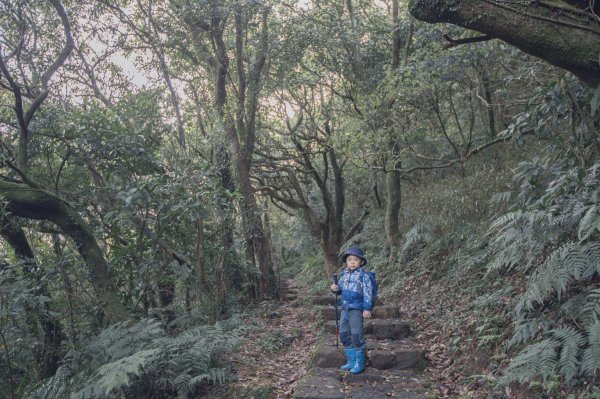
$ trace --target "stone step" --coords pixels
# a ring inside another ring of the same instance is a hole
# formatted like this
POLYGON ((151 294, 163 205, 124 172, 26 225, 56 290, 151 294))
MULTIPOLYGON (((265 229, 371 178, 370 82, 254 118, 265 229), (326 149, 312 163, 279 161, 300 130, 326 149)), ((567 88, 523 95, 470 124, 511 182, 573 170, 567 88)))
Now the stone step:
POLYGON ((314 369, 309 375, 305 376, 296 388, 293 397, 295 399, 345 399, 344 386, 337 372, 333 370, 314 369))
MULTIPOLYGON (((345 398, 350 399, 388 399, 391 397, 401 399, 430 399, 434 396, 420 390, 414 390, 409 388, 404 390, 400 390, 389 384, 381 384, 381 385, 370 387, 359 386, 350 388, 345 398)), ((319 399, 324 399, 324 397, 320 397, 319 399)))
MULTIPOLYGON (((367 335, 371 334, 374 337, 378 339, 384 339, 397 340, 409 337, 413 335, 412 329, 409 322, 393 319, 376 319, 374 320, 365 320, 363 327, 363 333, 367 335)), ((330 320, 325 323, 325 331, 331 334, 335 334, 336 328, 335 320, 330 320)))
POLYGON ((423 387, 423 377, 410 371, 400 370, 369 370, 357 375, 342 372, 331 369, 313 368, 309 374, 305 376, 296 389, 293 398, 301 399, 387 399, 391 397, 407 399, 429 399, 434 397, 433 393, 423 387))
MULTIPOLYGON (((402 370, 411 369, 417 371, 422 371, 425 367, 425 359, 424 352, 411 344, 398 346, 389 348, 391 350, 383 350, 377 349, 371 350, 367 350, 367 368, 372 368, 380 370, 394 369, 395 370, 402 370)), ((345 356, 341 345, 337 348, 333 345, 322 344, 317 346, 314 352, 310 363, 315 367, 326 369, 338 369, 341 365, 345 363, 345 356)))
MULTIPOLYGON (((379 319, 386 319, 397 318, 400 316, 399 307, 395 305, 381 305, 374 308, 372 312, 372 318, 379 319)), ((335 320, 336 316, 336 310, 334 306, 321 306, 320 310, 321 314, 325 320, 335 320)), ((338 319, 341 314, 341 307, 338 307, 337 311, 338 319)))
POLYGON ((424 351, 417 349, 402 349, 392 352, 374 350, 368 352, 368 365, 379 370, 392 369, 397 369, 401 370, 406 369, 410 369, 420 371, 424 370, 425 366, 425 360, 424 351))
POLYGON ((308 297, 310 301, 313 305, 332 305, 332 307, 335 303, 335 295, 331 294, 332 295, 318 296, 310 296, 308 297))

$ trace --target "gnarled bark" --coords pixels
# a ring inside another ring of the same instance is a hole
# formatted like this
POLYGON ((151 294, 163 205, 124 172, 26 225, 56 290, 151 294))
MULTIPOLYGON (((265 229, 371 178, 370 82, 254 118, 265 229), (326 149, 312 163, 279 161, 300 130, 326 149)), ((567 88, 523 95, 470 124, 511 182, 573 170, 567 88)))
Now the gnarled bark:
POLYGON ((107 265, 102 252, 90 229, 77 212, 66 202, 53 194, 42 189, 28 186, 24 184, 0 181, 0 195, 8 202, 7 208, 13 215, 30 219, 51 221, 60 227, 62 231, 74 241, 79 252, 89 269, 91 275, 90 279, 103 311, 110 322, 117 322, 129 319, 130 315, 126 309, 117 299, 116 290, 111 281, 107 265))
POLYGON ((560 3, 549 4, 543 1, 522 3, 507 1, 481 0, 411 0, 409 4, 410 13, 417 19, 432 23, 449 23, 481 32, 502 40, 528 53, 575 74, 584 83, 592 87, 600 84, 600 27, 591 14, 586 19, 586 13, 569 6, 559 7, 560 3))

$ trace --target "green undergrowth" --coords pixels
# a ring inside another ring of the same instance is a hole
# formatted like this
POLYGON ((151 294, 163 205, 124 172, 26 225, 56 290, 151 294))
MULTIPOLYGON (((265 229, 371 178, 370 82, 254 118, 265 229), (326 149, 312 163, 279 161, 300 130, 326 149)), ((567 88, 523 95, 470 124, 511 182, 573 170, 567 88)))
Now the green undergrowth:
POLYGON ((223 383, 232 377, 227 365, 226 355, 238 347, 246 330, 240 317, 234 317, 212 325, 200 325, 192 326, 174 335, 166 333, 160 321, 148 318, 137 322, 125 322, 112 325, 70 352, 55 375, 38 386, 32 388, 22 397, 34 399, 67 397, 75 399, 98 398, 131 398, 150 397, 173 398, 193 398, 204 387, 223 383))
MULTIPOLYGON (((361 232, 344 245, 360 245, 369 260, 367 268, 377 272, 381 298, 389 303, 403 301, 404 307, 412 310, 447 346, 447 355, 454 359, 451 374, 465 392, 479 390, 499 399, 509 392, 520 397, 567 397, 567 391, 580 398, 592 398, 597 390, 596 380, 600 369, 600 210, 598 204, 600 163, 582 165, 567 156, 556 156, 556 147, 544 142, 532 142, 524 149, 508 146, 498 150, 484 160, 476 160, 457 168, 416 177, 413 184, 404 182, 401 220, 404 239, 392 253, 386 246, 382 209, 375 209, 361 232)), ((319 271, 322 262, 317 256, 307 257, 297 280, 312 292, 327 290, 328 282, 323 280, 319 271)))
MULTIPOLYGON (((489 187, 471 188, 469 199, 477 201, 488 195, 487 207, 474 217, 457 219, 454 224, 446 222, 445 215, 465 213, 464 209, 450 209, 451 203, 441 200, 436 204, 428 204, 437 212, 417 218, 418 222, 405 232, 403 247, 398 249, 395 262, 384 268, 382 290, 384 297, 402 298, 424 313, 427 323, 437 329, 447 343, 449 355, 456 359, 453 368, 465 390, 484 389, 495 397, 503 397, 508 390, 519 397, 565 397, 592 398, 597 390, 595 382, 600 368, 600 292, 598 276, 600 272, 600 214, 598 206, 598 163, 586 168, 568 161, 541 157, 532 161, 519 163, 512 171, 510 179, 496 187, 497 194, 489 187), (409 296, 402 294, 405 289, 413 290, 409 296), (504 187, 510 191, 499 192, 504 187)), ((454 192, 437 187, 442 197, 451 198, 454 192)), ((423 202, 429 201, 425 192, 423 202)))

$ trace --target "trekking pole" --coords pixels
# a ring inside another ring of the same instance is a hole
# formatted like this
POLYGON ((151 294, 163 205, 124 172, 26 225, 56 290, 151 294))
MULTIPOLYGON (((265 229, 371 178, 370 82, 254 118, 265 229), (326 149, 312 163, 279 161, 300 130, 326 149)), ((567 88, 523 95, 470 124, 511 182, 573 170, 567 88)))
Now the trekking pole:
MULTIPOLYGON (((338 291, 335 292, 335 312, 336 332, 336 348, 340 347, 339 346, 339 328, 338 307, 338 295, 339 289, 338 287, 338 291)), ((338 285, 338 276, 334 272, 333 276, 333 280, 335 285, 338 285)))

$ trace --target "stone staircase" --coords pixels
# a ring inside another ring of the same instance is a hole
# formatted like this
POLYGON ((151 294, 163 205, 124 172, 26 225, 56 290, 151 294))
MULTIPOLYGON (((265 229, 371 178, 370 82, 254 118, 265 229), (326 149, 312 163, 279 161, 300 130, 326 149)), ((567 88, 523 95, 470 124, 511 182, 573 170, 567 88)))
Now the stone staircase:
POLYGON ((314 350, 309 371, 295 389, 293 399, 368 399, 393 398, 426 399, 435 397, 425 386, 426 376, 422 372, 425 367, 424 352, 414 344, 414 332, 410 323, 400 319, 398 306, 378 304, 375 308, 371 320, 365 319, 364 330, 367 347, 367 368, 363 373, 356 375, 340 371, 339 366, 345 362, 342 345, 336 348, 335 341, 336 324, 335 320, 334 295, 312 298, 313 305, 319 306, 320 312, 324 320, 324 335, 314 350))

